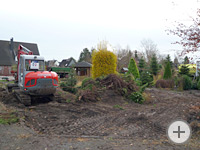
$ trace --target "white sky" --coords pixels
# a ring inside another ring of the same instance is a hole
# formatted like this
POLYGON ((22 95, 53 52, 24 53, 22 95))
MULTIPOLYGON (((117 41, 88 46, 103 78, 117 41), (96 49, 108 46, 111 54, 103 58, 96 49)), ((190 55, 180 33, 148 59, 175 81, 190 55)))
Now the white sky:
POLYGON ((170 44, 177 39, 175 36, 168 36, 165 31, 168 27, 173 28, 172 24, 175 20, 185 23, 189 23, 189 16, 195 16, 196 8, 200 8, 200 0, 173 0, 52 0, 36 0, 32 1, 28 0, 0 0, 0 40, 8 40, 13 36, 15 41, 30 42, 37 43, 40 51, 40 54, 46 58, 46 60, 53 59, 58 59, 59 61, 71 57, 78 59, 81 51, 86 47, 90 49, 95 46, 102 40, 107 40, 111 45, 116 46, 120 45, 124 49, 128 44, 132 50, 139 49, 140 47, 140 41, 145 38, 150 38, 156 43, 161 53, 168 53, 172 49, 181 49, 180 46, 170 44))

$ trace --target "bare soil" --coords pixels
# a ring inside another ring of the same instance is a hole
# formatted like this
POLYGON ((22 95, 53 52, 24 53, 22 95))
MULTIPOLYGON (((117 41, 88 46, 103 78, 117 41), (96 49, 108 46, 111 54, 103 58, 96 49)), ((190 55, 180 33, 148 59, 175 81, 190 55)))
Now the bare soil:
POLYGON ((118 95, 112 90, 106 90, 101 93, 101 99, 96 102, 85 102, 75 101, 76 97, 66 92, 64 93, 58 90, 57 94, 61 94, 65 99, 59 102, 55 101, 38 100, 29 107, 25 107, 17 101, 12 94, 6 94, 6 92, 2 90, 0 92, 0 101, 6 108, 15 110, 20 118, 20 122, 16 124, 0 126, 0 136, 5 138, 0 138, 0 149, 44 149, 48 150, 61 149, 73 149, 80 150, 84 149, 117 150, 140 150, 151 149, 170 150, 174 149, 179 150, 187 149, 198 150, 200 149, 200 129, 193 122, 200 123, 200 91, 187 91, 181 92, 166 90, 152 88, 145 91, 148 96, 148 100, 143 104, 138 104, 128 101, 123 97, 118 95), (192 124, 193 133, 190 142, 184 145, 175 145, 169 142, 166 135, 166 129, 169 123, 177 119, 182 119, 187 121, 192 124))

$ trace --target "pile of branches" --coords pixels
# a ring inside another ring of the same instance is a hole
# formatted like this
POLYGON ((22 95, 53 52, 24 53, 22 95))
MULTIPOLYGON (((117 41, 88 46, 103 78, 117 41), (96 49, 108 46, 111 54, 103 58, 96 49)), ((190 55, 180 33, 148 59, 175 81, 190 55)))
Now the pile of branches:
POLYGON ((139 90, 137 86, 135 85, 133 81, 128 82, 124 81, 121 77, 115 74, 111 74, 109 75, 103 79, 101 81, 100 79, 100 84, 108 89, 110 89, 114 90, 120 94, 122 95, 129 94, 133 92, 135 92, 139 90))
POLYGON ((134 81, 126 81, 122 79, 123 78, 115 74, 111 74, 106 77, 102 79, 98 78, 95 80, 90 80, 85 83, 84 82, 84 87, 90 87, 91 84, 93 88, 81 90, 79 93, 79 95, 78 100, 82 102, 95 102, 101 99, 100 94, 101 96, 102 89, 107 88, 105 89, 113 90, 120 95, 124 96, 128 96, 129 95, 133 92, 135 92, 139 90, 139 88, 135 85, 134 81))

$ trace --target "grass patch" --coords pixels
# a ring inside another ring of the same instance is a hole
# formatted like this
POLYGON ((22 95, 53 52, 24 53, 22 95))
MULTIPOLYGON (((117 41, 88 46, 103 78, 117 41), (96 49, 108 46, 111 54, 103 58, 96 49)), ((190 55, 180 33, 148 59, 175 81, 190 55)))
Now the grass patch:
POLYGON ((19 119, 20 118, 16 117, 16 115, 12 114, 0 114, 0 124, 10 124, 15 123, 19 121, 19 119))
POLYGON ((112 107, 117 108, 121 109, 119 110, 123 110, 125 109, 121 106, 119 105, 115 105, 112 107))
POLYGON ((69 99, 66 100, 67 103, 71 103, 71 100, 69 99))
POLYGON ((0 82, 9 82, 6 80, 0 80, 0 82))

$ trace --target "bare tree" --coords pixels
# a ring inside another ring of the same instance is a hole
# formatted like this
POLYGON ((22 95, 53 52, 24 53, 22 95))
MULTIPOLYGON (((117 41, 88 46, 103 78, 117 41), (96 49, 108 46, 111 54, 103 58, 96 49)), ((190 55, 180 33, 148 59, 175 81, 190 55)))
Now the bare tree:
POLYGON ((130 60, 134 55, 132 51, 130 49, 128 45, 126 48, 127 49, 122 49, 122 48, 118 46, 117 53, 118 62, 117 69, 120 70, 124 67, 128 67, 129 62, 130 60))
POLYGON ((157 45, 150 39, 143 39, 141 42, 141 48, 143 52, 144 57, 148 63, 149 63, 153 55, 154 55, 158 56, 159 54, 159 50, 158 52, 157 45))
MULTIPOLYGON (((180 38, 180 41, 176 41, 175 44, 179 44, 183 46, 183 51, 181 51, 178 55, 181 59, 182 62, 184 58, 189 53, 193 53, 197 52, 199 50, 200 46, 200 13, 200 9, 197 9, 197 14, 195 19, 195 17, 191 17, 192 21, 192 24, 189 26, 186 25, 182 23, 176 22, 179 24, 177 24, 175 29, 170 29, 166 30, 167 32, 177 36, 180 38)), ((195 56, 195 54, 193 54, 193 56, 189 58, 190 60, 191 61, 192 61, 198 58, 198 56, 195 56)))

